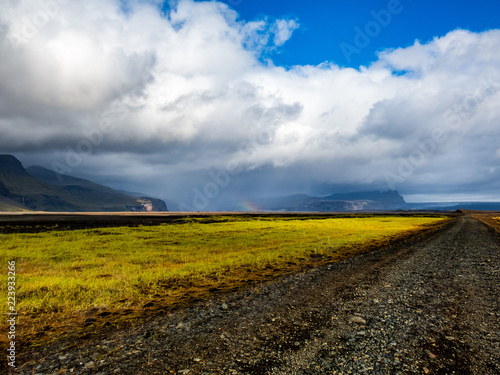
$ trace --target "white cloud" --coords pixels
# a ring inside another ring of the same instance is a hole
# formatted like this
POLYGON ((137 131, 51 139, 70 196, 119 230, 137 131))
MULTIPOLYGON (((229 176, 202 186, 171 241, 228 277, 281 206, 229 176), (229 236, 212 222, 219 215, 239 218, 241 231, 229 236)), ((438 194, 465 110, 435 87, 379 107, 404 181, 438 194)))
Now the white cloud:
POLYGON ((291 38, 293 31, 299 28, 299 24, 294 20, 286 20, 282 19, 276 21, 275 25, 275 29, 274 44, 277 46, 282 46, 291 38))
MULTIPOLYGON (((130 2, 125 12, 119 0, 55 1, 50 13, 35 1, 8 1, 0 17, 0 147, 6 152, 33 154, 33 159, 63 162, 68 146, 74 148, 84 137, 81 131, 97 129, 102 121, 114 122, 115 128, 83 161, 82 168, 105 168, 112 168, 117 159, 133 160, 127 173, 132 179, 137 168, 142 165, 141 179, 147 171, 157 185, 166 185, 156 172, 178 176, 212 168, 224 168, 231 160, 250 170, 275 167, 289 172, 279 174, 292 182, 299 168, 309 179, 332 184, 373 184, 381 188, 387 187, 385 176, 390 173, 400 176, 401 160, 406 160, 440 128, 447 140, 435 145, 419 165, 395 185, 409 191, 465 184, 475 169, 495 167, 498 157, 500 106, 500 30, 479 33, 457 30, 426 43, 416 42, 413 46, 382 52, 374 64, 357 70, 326 63, 319 66, 297 66, 288 70, 260 60, 269 50, 281 48, 299 26, 297 21, 284 19, 241 22, 236 12, 222 4, 181 0, 175 9, 164 16, 154 2, 130 2)), ((484 172, 481 176, 495 187, 494 174, 484 172)), ((127 163, 120 163, 120 171, 125 171, 127 163)))

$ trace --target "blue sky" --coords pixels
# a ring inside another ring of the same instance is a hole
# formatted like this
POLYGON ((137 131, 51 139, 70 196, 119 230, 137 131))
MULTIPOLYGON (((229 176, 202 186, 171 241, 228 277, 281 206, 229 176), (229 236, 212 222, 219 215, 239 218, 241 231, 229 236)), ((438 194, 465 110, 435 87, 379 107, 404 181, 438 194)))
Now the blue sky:
POLYGON ((212 1, 176 0, 100 0, 39 2, 35 0, 6 1, 0 17, 0 153, 14 154, 27 166, 35 164, 112 186, 180 202, 197 210, 217 209, 217 202, 302 193, 319 196, 342 192, 396 189, 410 201, 500 200, 500 1, 359 0, 318 1, 225 0, 225 4, 212 1))
POLYGON ((298 20, 300 28, 285 46, 271 56, 276 65, 287 66, 317 64, 329 61, 341 66, 347 66, 357 68, 361 65, 367 65, 376 60, 378 51, 412 45, 416 39, 426 42, 437 36, 442 36, 453 30, 460 28, 478 32, 500 27, 500 2, 492 0, 460 0, 454 1, 408 0, 393 1, 383 0, 314 0, 310 1, 294 0, 227 0, 223 2, 229 5, 238 12, 241 18, 248 21, 267 17, 286 18, 298 20), (390 8, 396 9, 398 14, 391 14, 391 19, 387 26, 383 25, 378 35, 370 39, 370 44, 358 53, 352 53, 350 61, 347 60, 340 47, 343 42, 354 46, 355 27, 359 27, 363 32, 368 23, 375 20, 371 12, 379 13, 390 8))

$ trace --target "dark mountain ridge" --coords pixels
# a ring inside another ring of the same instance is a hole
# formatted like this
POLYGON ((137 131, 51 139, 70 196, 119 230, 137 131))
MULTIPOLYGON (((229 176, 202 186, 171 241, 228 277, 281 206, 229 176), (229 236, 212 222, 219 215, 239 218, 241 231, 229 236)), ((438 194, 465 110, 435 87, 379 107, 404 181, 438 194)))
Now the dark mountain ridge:
POLYGON ((97 184, 91 181, 71 176, 63 175, 42 167, 36 166, 25 169, 20 161, 11 155, 0 155, 0 198, 7 204, 32 210, 43 211, 93 212, 132 211, 167 211, 167 206, 162 200, 146 197, 133 197, 102 185, 97 184))

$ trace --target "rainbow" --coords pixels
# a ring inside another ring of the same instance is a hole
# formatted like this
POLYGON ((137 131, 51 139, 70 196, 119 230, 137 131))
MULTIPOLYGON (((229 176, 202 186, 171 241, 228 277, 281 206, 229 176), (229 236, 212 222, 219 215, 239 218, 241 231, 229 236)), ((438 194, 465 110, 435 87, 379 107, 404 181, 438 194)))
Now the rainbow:
POLYGON ((254 202, 250 200, 246 199, 245 200, 241 200, 240 199, 239 204, 242 208, 242 211, 249 211, 253 212, 257 211, 261 211, 261 208, 254 202))

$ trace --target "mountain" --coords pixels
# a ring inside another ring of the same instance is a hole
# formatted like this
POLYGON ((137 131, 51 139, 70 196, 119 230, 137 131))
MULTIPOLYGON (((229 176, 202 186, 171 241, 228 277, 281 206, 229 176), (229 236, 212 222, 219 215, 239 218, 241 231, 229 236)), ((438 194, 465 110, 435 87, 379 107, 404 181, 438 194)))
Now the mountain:
POLYGON ((69 194, 62 189, 45 183, 32 176, 25 170, 20 161, 10 155, 0 155, 0 196, 8 199, 23 207, 34 210, 65 211, 76 211, 77 207, 72 203, 69 194))
MULTIPOLYGON (((58 174, 46 168, 35 166, 25 169, 20 161, 11 155, 0 155, 0 202, 5 201, 5 210, 13 210, 12 207, 41 211, 95 212, 128 211, 167 211, 167 207, 164 201, 148 197, 133 197, 94 182, 76 177, 58 174)), ((4 210, 1 205, 0 210, 4 210)))
POLYGON ((6 197, 0 196, 0 212, 11 212, 28 211, 23 205, 6 197))
POLYGON ((341 212, 364 211, 381 211, 403 209, 408 207, 402 196, 396 191, 387 191, 385 192, 373 191, 371 192, 363 192, 340 194, 334 194, 323 197, 313 197, 303 194, 284 197, 271 198, 259 200, 257 203, 263 210, 280 211, 303 211, 326 212, 341 212))
POLYGON ((111 188, 101 185, 92 182, 88 180, 67 175, 60 174, 46 168, 38 166, 32 166, 25 169, 31 175, 48 184, 58 186, 77 186, 88 189, 110 194, 114 194, 121 193, 111 188))
POLYGON ((369 201, 376 202, 382 205, 386 209, 398 209, 406 206, 407 204, 402 196, 398 192, 393 190, 382 192, 377 191, 367 192, 354 193, 334 194, 324 198, 330 200, 355 201, 369 201))

